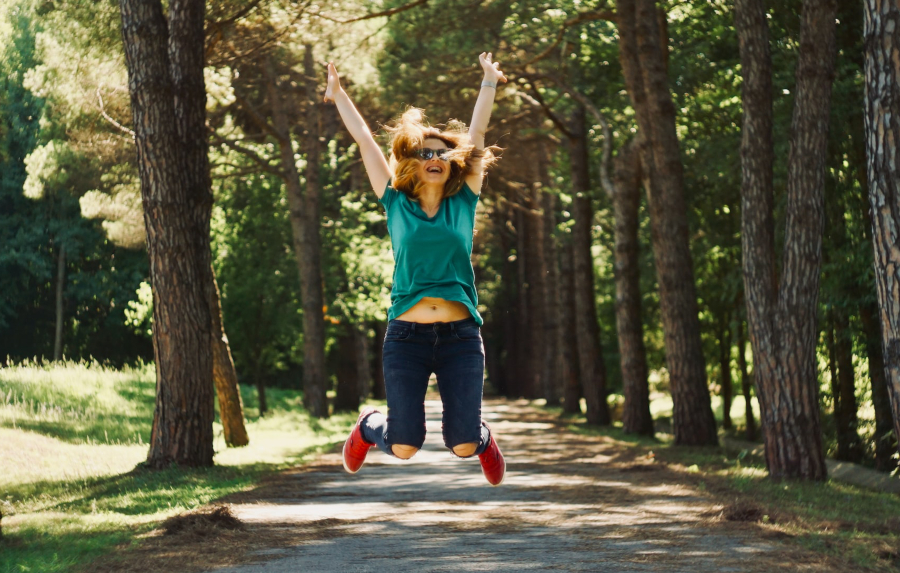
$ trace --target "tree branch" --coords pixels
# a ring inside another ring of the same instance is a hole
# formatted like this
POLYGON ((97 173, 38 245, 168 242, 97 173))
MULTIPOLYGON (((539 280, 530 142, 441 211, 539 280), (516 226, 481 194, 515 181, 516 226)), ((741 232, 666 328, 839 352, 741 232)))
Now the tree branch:
POLYGON ((416 0, 416 1, 406 5, 376 13, 369 14, 360 17, 347 20, 342 20, 319 13, 315 12, 311 12, 308 14, 340 24, 346 24, 385 16, 389 17, 393 15, 413 8, 422 5, 427 4, 429 0, 416 0))
POLYGON ((221 138, 210 143, 214 145, 224 145, 250 159, 256 163, 265 171, 283 178, 284 175, 281 169, 271 163, 266 159, 261 156, 255 151, 240 144, 238 141, 221 138))
POLYGON ((106 112, 100 89, 98 86, 96 93, 99 104, 98 108, 101 116, 114 126, 130 136, 132 143, 135 139, 135 132, 119 123, 106 112))
POLYGON ((278 132, 254 106, 242 96, 236 93, 234 95, 236 101, 245 112, 246 110, 254 124, 266 133, 280 141, 283 139, 283 135, 278 132))
POLYGON ((567 30, 584 22, 590 21, 603 20, 614 22, 616 21, 616 17, 615 13, 607 10, 593 10, 595 11, 584 12, 564 22, 558 33, 556 38, 553 43, 542 52, 530 60, 521 65, 523 68, 547 57, 562 41, 567 30))
POLYGON ((582 105, 595 117, 596 121, 600 124, 603 135, 602 152, 600 168, 601 185, 606 193, 611 197, 615 194, 615 188, 609 176, 609 163, 611 156, 612 137, 609 125, 605 117, 595 105, 583 94, 579 91, 566 84, 558 78, 549 74, 534 74, 533 76, 550 80, 582 105))
POLYGON ((214 29, 218 31, 244 17, 261 3, 261 0, 251 0, 246 6, 239 10, 232 16, 223 20, 209 23, 206 28, 205 33, 208 37, 210 31, 214 29))
POLYGON ((544 113, 565 136, 570 139, 574 138, 575 134, 570 130, 563 120, 558 117, 552 110, 549 105, 545 102, 536 87, 532 84, 533 97, 528 94, 520 91, 520 94, 527 102, 533 105, 538 106, 544 111, 544 113))
MULTIPOLYGON (((287 25, 281 30, 276 32, 270 37, 243 53, 232 52, 231 58, 213 61, 211 60, 206 63, 210 66, 219 66, 225 64, 230 64, 238 60, 245 58, 250 55, 261 50, 269 45, 274 43, 291 31, 304 13, 306 13, 306 8, 311 4, 313 0, 305 0, 298 11, 287 25)), ((206 49, 210 52, 211 45, 206 49)))

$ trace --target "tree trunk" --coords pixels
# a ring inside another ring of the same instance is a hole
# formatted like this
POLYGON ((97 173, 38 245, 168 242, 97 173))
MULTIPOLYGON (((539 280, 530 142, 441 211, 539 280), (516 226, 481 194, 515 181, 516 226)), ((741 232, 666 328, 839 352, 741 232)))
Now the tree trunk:
POLYGON ((648 197, 653 235, 654 256, 657 273, 667 366, 671 381, 673 404, 673 428, 676 444, 691 445, 716 444, 718 440, 714 415, 712 411, 701 344, 697 302, 688 235, 687 214, 683 186, 683 174, 675 125, 675 111, 668 85, 664 51, 665 47, 661 43, 657 11, 653 0, 617 0, 617 12, 620 37, 620 53, 627 89, 631 95, 641 133, 648 144, 644 152, 651 182, 648 197))
POLYGON ((383 343, 386 333, 386 323, 382 321, 377 321, 374 326, 375 334, 375 341, 374 358, 372 368, 373 389, 372 394, 373 398, 377 400, 384 400, 386 396, 385 381, 383 367, 383 343))
POLYGON ((326 394, 328 383, 325 361, 324 289, 321 265, 320 208, 320 192, 319 171, 320 167, 319 114, 321 109, 317 88, 318 83, 312 45, 306 44, 304 58, 305 88, 307 103, 305 140, 306 166, 306 182, 303 217, 305 268, 302 288, 310 294, 304 296, 304 384, 306 405, 312 415, 325 418, 328 414, 326 394))
POLYGON ((615 192, 612 198, 615 223, 615 264, 617 332, 624 392, 623 428, 626 433, 654 436, 654 431, 649 399, 648 371, 643 334, 643 323, 641 305, 638 228, 641 178, 639 152, 636 142, 631 141, 621 149, 614 163, 615 192))
POLYGON ((575 310, 575 342, 578 360, 578 371, 586 403, 586 417, 589 424, 608 425, 611 421, 607 399, 606 374, 601 348, 594 287, 594 272, 591 231, 593 224, 593 210, 591 201, 584 107, 580 105, 575 107, 571 128, 573 136, 570 140, 573 190, 572 213, 574 224, 572 229, 573 275, 575 310))
POLYGON ((900 56, 900 7, 897 3, 878 0, 864 0, 865 21, 864 42, 866 49, 866 113, 867 173, 873 230, 876 281, 881 321, 883 355, 886 384, 890 400, 895 435, 900 437, 900 250, 896 247, 900 241, 900 189, 897 172, 898 142, 900 138, 900 116, 896 109, 900 96, 900 71, 896 63, 900 56))
POLYGON ((515 367, 509 387, 514 395, 532 399, 536 397, 536 388, 532 385, 533 380, 529 372, 529 357, 530 343, 528 326, 531 322, 532 309, 529 305, 528 294, 530 288, 527 277, 527 267, 529 263, 526 255, 527 251, 527 217, 522 210, 515 210, 513 215, 515 223, 516 235, 516 269, 518 278, 517 301, 517 312, 514 317, 516 334, 515 343, 515 358, 513 363, 515 367))
POLYGON ((877 306, 874 301, 865 303, 859 311, 863 327, 868 357, 872 399, 875 416, 875 466, 879 471, 890 472, 897 468, 899 462, 893 457, 897 450, 898 441, 892 422, 890 398, 885 378, 885 371, 882 350, 882 340, 880 323, 876 317, 877 311, 877 306))
POLYGON ((260 362, 261 356, 257 356, 257 363, 255 364, 254 375, 258 398, 259 406, 259 416, 263 418, 268 410, 264 381, 261 370, 262 370, 262 366, 260 362))
MULTIPOLYGON (((298 265, 301 288, 304 344, 303 375, 304 404, 313 417, 324 417, 328 415, 326 392, 328 383, 325 366, 324 346, 325 342, 320 253, 318 238, 318 145, 306 150, 313 153, 313 157, 307 156, 307 179, 312 174, 315 182, 307 181, 307 194, 301 189, 299 172, 295 163, 293 142, 286 113, 271 60, 267 64, 267 85, 274 129, 278 134, 277 140, 287 194, 295 257, 298 265), (314 197, 308 196, 312 189, 314 197)), ((317 128, 313 125, 307 128, 314 134, 317 128)))
POLYGON ((200 0, 174 0, 170 3, 168 24, 159 1, 120 0, 122 31, 127 65, 154 299, 153 336, 157 375, 157 394, 147 466, 160 469, 175 463, 184 466, 211 466, 213 461, 213 423, 212 337, 207 288, 210 268, 209 223, 212 201, 206 156, 205 95, 203 76, 204 1, 200 0))
POLYGON ((838 435, 838 450, 837 459, 857 463, 862 459, 862 443, 858 433, 858 409, 855 391, 855 375, 852 361, 853 357, 852 342, 850 338, 849 323, 846 312, 835 308, 834 315, 835 352, 840 398, 840 406, 837 429, 838 435))
POLYGON ((355 361, 357 368, 356 376, 358 383, 358 394, 361 400, 365 400, 370 395, 372 388, 371 367, 369 357, 369 342, 367 333, 367 329, 364 323, 358 323, 353 325, 354 348, 356 353, 356 357, 355 361))
POLYGON ((728 323, 727 313, 723 318, 724 324, 720 331, 719 342, 719 363, 722 406, 722 425, 723 429, 729 430, 734 426, 730 414, 733 397, 733 392, 731 372, 731 333, 728 323))
POLYGON ((213 378, 218 399, 220 416, 223 427, 224 438, 228 447, 238 447, 245 446, 249 443, 249 439, 244 422, 243 407, 235 368, 227 337, 224 330, 222 318, 220 299, 220 292, 215 277, 213 269, 210 269, 212 279, 209 283, 209 302, 212 321, 212 335, 213 378))
POLYGON ((749 441, 756 441, 756 428, 755 417, 752 404, 752 382, 747 368, 746 353, 747 342, 745 334, 743 320, 738 320, 737 340, 738 354, 738 364, 741 377, 742 392, 745 403, 745 439, 749 441))
MULTIPOLYGON (((885 366, 882 350, 882 336, 881 323, 878 317, 877 286, 874 282, 871 287, 876 287, 870 292, 859 293, 865 302, 861 304, 859 311, 866 348, 873 406, 875 418, 875 466, 878 471, 891 472, 899 466, 895 455, 899 443, 893 424, 890 398, 885 377, 885 366)), ((863 203, 861 213, 866 220, 865 231, 867 241, 873 242, 872 231, 873 227, 871 214, 869 210, 869 188, 866 168, 857 169, 858 180, 863 193, 863 203)), ((866 165, 866 140, 864 136, 853 138, 860 143, 855 146, 858 165, 866 165)), ((860 291, 865 288, 859 285, 860 291)))
POLYGON ((833 312, 829 312, 830 321, 827 329, 826 340, 826 345, 828 349, 828 366, 833 406, 833 416, 836 432, 839 454, 841 449, 840 441, 842 437, 840 429, 841 411, 841 395, 837 369, 837 361, 835 347, 835 338, 833 312))
MULTIPOLYGON (((565 413, 572 414, 582 414, 580 401, 583 395, 582 391, 576 345, 571 336, 567 336, 562 347, 563 374, 563 408, 565 413)), ((568 239, 560 249, 560 270, 561 280, 560 284, 561 298, 562 324, 569 325, 569 332, 573 331, 571 327, 575 322, 576 310, 575 311, 572 253, 572 242, 568 239)))
POLYGON ((335 369, 337 381, 334 405, 334 411, 358 411, 360 407, 360 385, 358 376, 359 366, 357 362, 358 354, 356 347, 356 338, 353 332, 354 325, 346 323, 340 326, 340 333, 335 344, 331 349, 332 357, 331 362, 335 369))
MULTIPOLYGON (((530 175, 534 183, 527 191, 528 204, 533 210, 523 214, 525 251, 524 256, 527 286, 527 303, 529 311, 529 321, 526 328, 528 344, 527 352, 526 373, 528 380, 525 386, 530 390, 526 397, 533 398, 545 397, 543 374, 547 350, 547 336, 545 320, 547 301, 543 219, 539 212, 541 189, 539 169, 535 168, 530 175)), ((536 166, 538 158, 532 157, 531 163, 536 166)))
POLYGON ((65 267, 66 263, 65 245, 60 244, 59 248, 58 257, 56 288, 56 321, 53 360, 58 361, 62 360, 63 340, 64 312, 65 267))
POLYGON ((765 435, 767 468, 773 478, 825 479, 826 473, 819 416, 818 385, 815 354, 817 333, 816 318, 823 224, 824 168, 834 57, 834 32, 835 4, 833 0, 807 0, 803 6, 795 101, 789 157, 783 274, 777 286, 774 244, 772 168, 772 134, 771 63, 766 16, 761 0, 738 0, 736 7, 736 19, 744 76, 744 124, 742 144, 742 243, 745 289, 756 380, 765 435))
POLYGON ((555 243, 556 221, 556 196, 552 193, 543 193, 543 213, 545 266, 547 270, 547 309, 545 320, 547 350, 542 378, 544 382, 544 397, 549 405, 558 405, 563 392, 561 360, 562 345, 565 343, 561 320, 562 316, 561 301, 562 297, 558 259, 558 250, 555 243))

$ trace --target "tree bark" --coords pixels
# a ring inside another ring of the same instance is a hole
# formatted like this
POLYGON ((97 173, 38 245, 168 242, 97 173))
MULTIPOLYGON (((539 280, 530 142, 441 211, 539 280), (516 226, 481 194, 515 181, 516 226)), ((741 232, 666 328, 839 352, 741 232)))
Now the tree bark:
POLYGON ((835 341, 834 346, 837 369, 838 387, 840 398, 840 408, 837 421, 838 445, 837 459, 857 463, 862 459, 862 443, 858 433, 858 408, 855 391, 855 376, 852 359, 853 355, 849 329, 849 321, 845 311, 838 309, 834 309, 834 329, 835 341))
POLYGON ((816 368, 817 304, 824 212, 824 169, 834 58, 835 2, 831 0, 806 0, 803 5, 794 113, 788 167, 786 222, 783 268, 780 284, 775 270, 772 168, 772 114, 771 73, 766 16, 761 0, 737 0, 736 19, 744 77, 744 125, 742 143, 742 244, 745 290, 756 381, 765 437, 766 462, 771 478, 825 479, 826 472, 819 416, 817 372, 816 368))
POLYGON ((319 139, 321 107, 317 90, 317 76, 312 45, 306 44, 304 55, 305 88, 307 103, 305 138, 306 168, 306 182, 304 202, 304 254, 306 259, 304 263, 308 268, 303 277, 303 290, 309 292, 304 297, 304 388, 310 388, 312 392, 305 392, 306 405, 313 416, 328 417, 328 408, 326 395, 328 380, 325 364, 324 290, 321 264, 320 209, 320 143, 319 139))
POLYGON ((528 260, 527 255, 527 217, 523 211, 515 210, 513 215, 516 232, 516 268, 518 279, 518 288, 516 292, 517 312, 514 317, 516 334, 515 343, 515 358, 513 363, 515 367, 508 389, 513 390, 515 395, 531 399, 536 398, 537 390, 533 384, 533 380, 529 372, 529 357, 530 343, 528 326, 531 322, 532 309, 529 305, 528 294, 530 288, 527 277, 528 260))
POLYGON ((375 341, 374 358, 372 368, 373 389, 372 394, 374 399, 383 401, 386 397, 385 381, 383 367, 383 343, 386 333, 386 323, 382 321, 377 321, 374 326, 375 334, 375 341))
POLYGON ((565 342, 562 326, 562 297, 557 247, 555 242, 556 222, 556 196, 552 193, 543 193, 542 203, 543 213, 545 266, 547 270, 547 311, 545 322, 547 349, 542 377, 544 381, 544 397, 550 405, 558 405, 563 392, 562 377, 562 346, 565 342))
POLYGON ((358 393, 361 400, 365 400, 370 394, 372 390, 371 366, 369 356, 369 341, 367 333, 367 329, 364 323, 358 323, 353 325, 354 348, 356 353, 356 357, 355 362, 357 367, 358 393))
POLYGON ((60 243, 58 254, 58 258, 56 288, 56 321, 53 360, 58 361, 62 360, 64 315, 65 266, 66 260, 65 246, 60 243))
MULTIPOLYGON (((866 348, 872 400, 875 417, 875 466, 878 471, 891 472, 898 467, 898 461, 895 456, 898 446, 898 439, 893 424, 890 398, 885 375, 885 365, 882 352, 882 335, 881 324, 878 317, 877 285, 872 283, 873 290, 868 293, 859 293, 864 302, 860 305, 859 312, 866 348)), ((866 221, 865 232, 867 241, 873 241, 872 232, 873 227, 871 214, 869 210, 869 188, 866 168, 856 170, 859 183, 863 193, 864 205, 861 212, 866 221)), ((857 165, 866 165, 866 138, 861 136, 853 139, 859 143, 854 146, 857 151, 857 165)))
POLYGON ((546 397, 543 377, 547 351, 547 336, 545 320, 547 312, 547 293, 543 220, 542 215, 536 210, 540 208, 541 185, 537 154, 541 151, 533 148, 531 163, 534 167, 531 174, 532 184, 526 191, 528 204, 532 211, 523 214, 525 251, 522 253, 524 262, 527 288, 526 295, 529 314, 528 326, 526 330, 528 343, 526 369, 528 394, 525 395, 530 398, 546 397))
POLYGON ((624 393, 623 428, 626 433, 654 436, 654 430, 649 398, 648 371, 643 334, 643 322, 641 306, 639 255, 639 239, 638 235, 641 177, 639 151, 635 140, 622 147, 614 162, 614 192, 612 198, 615 223, 615 266, 617 331, 624 393))
POLYGON ((882 339, 880 323, 877 317, 877 304, 873 301, 864 305, 859 311, 863 327, 868 357, 872 399, 875 416, 875 466, 878 471, 890 472, 897 468, 898 462, 894 455, 896 453, 898 440, 892 422, 890 398, 885 378, 885 371, 882 350, 882 339))
POLYGON ((585 108, 579 104, 575 109, 570 130, 573 135, 570 139, 573 189, 572 214, 574 221, 572 232, 574 298, 575 306, 575 336, 579 375, 586 402, 586 416, 588 424, 607 425, 611 423, 610 413, 607 401, 606 372, 602 354, 594 288, 594 273, 591 232, 593 217, 593 209, 591 203, 587 145, 585 123, 585 108))
MULTIPOLYGON (((581 399, 583 395, 579 370, 577 347, 571 336, 567 336, 562 347, 562 359, 564 367, 562 375, 563 379, 563 408, 565 413, 572 414, 581 414, 581 399)), ((571 333, 576 314, 574 294, 572 241, 570 237, 562 246, 560 250, 561 299, 562 323, 570 326, 568 331, 571 333)))
POLYGON ((733 398, 733 383, 731 375, 731 331, 728 325, 728 317, 726 314, 723 318, 724 324, 720 330, 719 343, 719 363, 722 406, 722 428, 728 430, 734 426, 730 414, 733 398))
POLYGON ((201 0, 172 0, 167 23, 159 1, 120 0, 122 31, 127 65, 154 299, 153 340, 157 371, 157 394, 147 466, 160 469, 175 463, 184 466, 211 466, 213 461, 213 432, 212 327, 207 290, 210 265, 209 224, 212 201, 206 157, 205 92, 203 81, 203 22, 205 3, 201 0))
POLYGON ((210 274, 209 302, 212 325, 213 378, 218 399, 220 416, 226 445, 230 447, 241 447, 249 444, 249 439, 244 422, 243 406, 239 389, 237 376, 228 340, 223 327, 220 299, 220 293, 212 268, 210 274))
POLYGON ((683 173, 675 125, 675 110, 669 90, 664 48, 661 42, 657 11, 653 0, 617 0, 617 13, 620 38, 620 55, 627 89, 632 98, 641 133, 648 145, 643 152, 642 163, 648 170, 651 182, 648 197, 653 235, 654 256, 657 273, 667 366, 671 381, 673 404, 673 428, 676 445, 705 445, 718 443, 715 419, 712 411, 701 344, 697 302, 688 234, 687 215, 683 186, 683 173))
POLYGON ((897 247, 900 242, 900 175, 897 168, 898 142, 900 135, 900 116, 896 109, 900 96, 900 72, 897 62, 900 57, 900 7, 897 3, 880 0, 864 0, 865 24, 864 29, 866 92, 866 125, 867 175, 872 220, 876 283, 880 311, 885 379, 890 401, 895 435, 900 437, 900 251, 897 247))
POLYGON ((738 364, 741 377, 742 393, 745 403, 745 439, 749 441, 756 441, 756 426, 755 417, 752 404, 752 381, 747 368, 746 354, 747 342, 744 329, 744 324, 743 320, 739 320, 737 334, 738 360, 738 364))
MULTIPOLYGON (((300 184, 300 175, 295 162, 293 142, 286 113, 271 60, 267 64, 267 86, 274 130, 278 135, 277 140, 287 194, 295 257, 297 261, 300 279, 303 314, 304 355, 303 364, 303 379, 304 405, 313 417, 327 417, 328 411, 326 392, 328 383, 325 366, 324 305, 322 288, 320 251, 318 237, 318 144, 305 151, 314 155, 307 157, 307 188, 305 194, 300 184), (308 181, 311 174, 314 182, 308 181)), ((316 133, 316 126, 306 126, 312 133, 316 133)))
POLYGON ((334 411, 358 411, 360 406, 360 389, 358 355, 356 344, 357 340, 353 332, 354 324, 342 324, 336 343, 331 350, 332 356, 332 365, 334 366, 337 380, 334 407, 334 411))
POLYGON ((264 417, 268 410, 264 379, 262 375, 262 365, 258 362, 256 363, 254 372, 255 384, 257 389, 259 416, 264 417))

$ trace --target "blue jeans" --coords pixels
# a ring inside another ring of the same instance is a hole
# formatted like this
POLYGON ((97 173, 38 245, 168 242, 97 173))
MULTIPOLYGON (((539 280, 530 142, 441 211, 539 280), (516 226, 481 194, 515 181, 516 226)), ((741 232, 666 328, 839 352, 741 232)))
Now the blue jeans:
POLYGON ((393 455, 391 444, 406 445, 421 448, 424 443, 426 431, 424 401, 430 375, 435 372, 443 406, 442 430, 444 443, 450 449, 461 444, 470 443, 478 444, 475 454, 480 454, 488 446, 490 433, 482 424, 481 409, 485 360, 480 328, 473 318, 445 323, 422 324, 396 320, 390 321, 385 337, 383 351, 383 363, 388 409, 387 418, 378 413, 368 416, 362 428, 364 439, 376 444, 383 452, 393 455))

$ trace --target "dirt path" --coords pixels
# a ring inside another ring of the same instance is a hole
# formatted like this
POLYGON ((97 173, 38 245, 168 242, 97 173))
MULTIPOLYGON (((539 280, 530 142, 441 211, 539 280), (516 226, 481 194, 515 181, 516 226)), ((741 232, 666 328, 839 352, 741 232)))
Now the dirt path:
POLYGON ((373 450, 360 473, 350 476, 342 471, 339 453, 328 454, 310 466, 278 476, 258 489, 229 500, 234 513, 254 531, 252 546, 244 545, 242 558, 257 559, 257 563, 208 569, 219 573, 342 572, 453 572, 480 571, 507 572, 583 571, 710 572, 832 571, 819 557, 769 538, 759 526, 716 519, 720 507, 713 496, 690 484, 685 474, 648 460, 642 450, 605 437, 585 437, 567 431, 555 419, 523 402, 487 401, 484 415, 498 434, 509 466, 505 483, 495 488, 486 485, 477 460, 457 460, 443 449, 440 438, 440 402, 428 401, 428 433, 425 449, 409 462, 401 462, 373 450), (266 535, 279 539, 266 546, 266 535))

